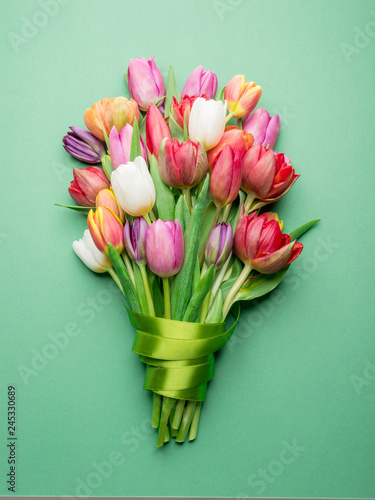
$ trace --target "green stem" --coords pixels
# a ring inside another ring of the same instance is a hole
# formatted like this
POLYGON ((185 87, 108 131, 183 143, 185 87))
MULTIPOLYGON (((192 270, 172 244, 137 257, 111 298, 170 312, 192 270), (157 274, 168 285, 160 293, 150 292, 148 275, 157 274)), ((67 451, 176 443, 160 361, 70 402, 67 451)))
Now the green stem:
POLYGON ((123 259, 130 278, 134 287, 135 288, 136 288, 135 281, 134 273, 133 271, 131 262, 126 252, 124 252, 123 251, 122 256, 123 259))
POLYGON ((245 209, 245 214, 248 214, 250 211, 251 206, 255 198, 252 194, 248 193, 244 203, 245 209))
POLYGON ((154 393, 153 394, 153 404, 152 423, 152 427, 154 428, 158 428, 160 420, 160 414, 162 401, 162 397, 160 394, 154 393))
POLYGON ((151 221, 150 217, 148 213, 144 214, 143 216, 146 221, 149 227, 151 225, 151 221))
POLYGON ((231 111, 227 116, 225 122, 226 125, 234 115, 233 111, 232 113, 231 111))
POLYGON ((163 278, 163 283, 164 303, 164 316, 167 320, 171 318, 171 312, 170 293, 169 278, 167 277, 168 278, 163 278))
POLYGON ((242 118, 238 118, 234 121, 236 122, 236 126, 237 126, 239 130, 242 130, 242 118))
POLYGON ((185 198, 189 212, 190 214, 192 210, 191 202, 191 198, 190 189, 185 188, 181 190, 185 198))
POLYGON ((226 261, 215 278, 215 280, 211 291, 209 304, 209 308, 210 308, 213 302, 217 292, 223 280, 230 262, 231 261, 232 253, 228 256, 228 257, 226 261))
POLYGON ((124 294, 124 292, 121 284, 117 275, 112 267, 111 267, 107 270, 110 275, 118 286, 122 293, 124 294))
POLYGON ((184 409, 186 401, 184 400, 178 400, 175 409, 174 417, 173 419, 171 428, 177 431, 179 429, 184 409))
POLYGON ((196 402, 194 401, 188 401, 186 406, 184 412, 181 424, 176 438, 176 442, 181 443, 185 441, 191 422, 193 417, 196 404, 196 402))
POLYGON ((232 203, 231 203, 227 205, 226 205, 223 213, 223 217, 222 222, 226 222, 227 219, 229 215, 232 205, 232 203))
POLYGON ((191 441, 195 439, 197 435, 198 426, 200 414, 202 403, 201 401, 197 401, 195 409, 190 428, 189 437, 189 441, 191 441))
POLYGON ((157 220, 155 215, 152 209, 149 211, 149 215, 152 222, 155 222, 157 220))
POLYGON ((151 292, 147 274, 146 267, 145 265, 139 265, 139 266, 141 273, 142 280, 144 287, 147 305, 148 310, 148 314, 151 316, 155 316, 155 312, 154 305, 151 292))
POLYGON ((243 284, 252 270, 251 266, 249 264, 245 264, 244 268, 234 284, 230 290, 225 300, 223 307, 223 318, 225 319, 239 290, 240 290, 243 284))
POLYGON ((200 319, 200 323, 205 323, 206 318, 209 310, 210 300, 210 293, 208 293, 205 298, 203 302, 200 319))
POLYGON ((167 397, 163 397, 163 402, 158 436, 157 447, 163 446, 165 439, 166 431, 170 414, 172 409, 176 403, 176 399, 169 398, 167 397))

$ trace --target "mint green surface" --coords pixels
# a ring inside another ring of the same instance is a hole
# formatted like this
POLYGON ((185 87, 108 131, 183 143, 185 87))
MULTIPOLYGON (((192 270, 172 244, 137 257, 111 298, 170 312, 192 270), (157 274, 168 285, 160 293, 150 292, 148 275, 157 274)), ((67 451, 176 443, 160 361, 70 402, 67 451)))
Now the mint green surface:
POLYGON ((6 495, 6 394, 9 383, 17 386, 17 494, 22 495, 301 497, 375 497, 375 464, 374 235, 374 110, 375 2, 366 0, 269 1, 222 0, 164 1, 126 0, 49 2, 50 14, 40 15, 42 1, 2 2, 0 7, 2 84, 0 116, 3 139, 1 162, 2 179, 0 239, 1 283, 0 493, 6 495), (172 63, 179 87, 198 64, 217 72, 220 88, 238 72, 264 87, 260 105, 281 116, 282 129, 275 149, 287 152, 301 177, 284 199, 275 206, 288 231, 318 216, 324 220, 302 237, 305 248, 276 292, 243 313, 235 337, 218 355, 215 378, 209 384, 207 401, 203 404, 198 437, 194 443, 156 448, 156 433, 149 428, 152 406, 149 393, 142 390, 144 366, 130 350, 134 333, 111 279, 91 273, 75 255, 70 245, 85 229, 85 216, 52 205, 71 202, 67 190, 75 161, 62 149, 61 140, 70 125, 83 126, 83 111, 101 98, 127 94, 123 73, 130 58, 154 56, 165 78, 172 63), (28 37, 16 47, 15 37, 28 29, 28 37))

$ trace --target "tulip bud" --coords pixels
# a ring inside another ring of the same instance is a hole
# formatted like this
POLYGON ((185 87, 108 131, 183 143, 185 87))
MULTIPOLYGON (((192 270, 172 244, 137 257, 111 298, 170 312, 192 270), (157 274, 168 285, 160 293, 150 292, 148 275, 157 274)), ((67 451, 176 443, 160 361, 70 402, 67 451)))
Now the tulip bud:
POLYGON ((159 154, 159 169, 161 178, 165 184, 172 187, 181 188, 191 188, 197 185, 206 175, 208 166, 206 152, 203 143, 199 141, 195 143, 190 140, 186 142, 179 143, 176 137, 173 142, 169 139, 164 139, 161 144, 159 154))
POLYGON ((225 126, 225 121, 227 105, 222 103, 222 101, 206 100, 200 97, 195 100, 191 109, 189 121, 189 138, 194 141, 200 139, 204 142, 206 150, 212 149, 214 147, 218 144, 224 132, 225 126))
POLYGON ((215 73, 211 71, 204 71, 202 65, 199 65, 188 78, 183 88, 182 93, 182 97, 189 96, 195 96, 202 97, 204 93, 207 99, 211 99, 215 96, 217 89, 218 82, 217 81, 217 77, 215 73))
POLYGON ((146 235, 146 253, 147 263, 151 270, 157 275, 162 278, 173 276, 179 272, 182 266, 184 258, 184 248, 183 231, 177 219, 175 222, 169 220, 163 221, 159 219, 151 224, 146 235))
POLYGON ((122 253, 124 249, 123 226, 119 218, 107 207, 99 207, 95 212, 91 209, 88 215, 88 227, 92 238, 97 248, 103 253, 108 254, 108 244, 111 243, 119 253, 122 253))
POLYGON ((110 189, 104 189, 99 192, 96 198, 96 210, 100 207, 108 207, 123 223, 125 218, 125 214, 114 195, 112 188, 110 189))
MULTIPOLYGON (((128 70, 128 85, 129 91, 132 97, 138 104, 139 108, 146 112, 151 103, 157 104, 166 94, 165 85, 160 71, 154 61, 154 55, 148 60, 142 57, 138 59, 130 59, 128 70)), ((160 106, 164 103, 164 100, 157 105, 160 106)))
MULTIPOLYGON (((130 161, 131 143, 133 131, 133 127, 129 124, 126 124, 122 129, 119 134, 115 126, 112 129, 109 136, 109 144, 110 156, 113 169, 117 169, 119 165, 124 164, 130 161)), ((147 161, 147 155, 145 146, 142 138, 140 135, 140 141, 142 157, 147 161)))
POLYGON ((234 201, 238 195, 241 184, 241 158, 239 152, 233 149, 230 145, 226 145, 216 158, 212 170, 209 188, 211 198, 217 207, 223 207, 234 201))
POLYGON ((100 163, 102 156, 106 154, 105 148, 102 142, 98 139, 90 132, 79 127, 70 127, 71 131, 63 138, 63 146, 67 152, 71 154, 72 156, 85 163, 94 164, 100 163))
POLYGON ((297 241, 292 241, 290 236, 281 232, 279 222, 271 215, 265 214, 255 217, 255 211, 247 216, 242 215, 237 223, 234 240, 234 250, 238 258, 246 264, 250 265, 255 270, 264 274, 270 274, 275 273, 296 259, 302 251, 303 245, 297 241))
POLYGON ((235 75, 229 82, 226 87, 224 96, 228 106, 228 109, 234 118, 242 118, 251 112, 256 106, 262 94, 262 88, 251 81, 246 83, 244 75, 235 75))
POLYGON ((88 229, 85 229, 84 233, 82 238, 78 240, 73 242, 73 249, 76 254, 88 268, 94 272, 98 273, 102 273, 107 272, 108 269, 112 267, 111 261, 108 256, 99 251, 94 242, 92 238, 88 229))
POLYGON ((233 229, 230 223, 227 224, 223 222, 212 229, 208 237, 205 252, 205 261, 208 267, 214 265, 215 269, 221 267, 226 261, 231 253, 233 245, 233 229))
POLYGON ((243 130, 239 130, 236 126, 231 126, 226 128, 222 137, 217 145, 209 151, 208 156, 208 160, 209 168, 211 169, 214 163, 216 158, 227 145, 231 145, 234 150, 237 150, 241 158, 245 153, 252 145, 254 140, 252 134, 248 133, 243 130))
POLYGON ((268 112, 264 108, 259 108, 245 118, 242 128, 253 135, 255 144, 259 143, 266 147, 273 148, 277 138, 280 128, 280 119, 278 114, 271 118, 268 112))
POLYGON ((183 130, 184 126, 184 118, 185 118, 187 126, 189 125, 189 121, 191 109, 195 101, 196 101, 197 97, 186 97, 179 102, 177 100, 175 97, 173 97, 170 110, 170 115, 183 130))
POLYGON ((242 182, 241 186, 244 191, 251 194, 256 198, 268 203, 275 201, 287 193, 299 176, 295 174, 293 167, 287 164, 283 153, 274 155, 274 151, 266 148, 260 144, 256 144, 245 154, 242 160, 242 182))
POLYGON ((136 218, 131 226, 129 221, 127 221, 124 227, 124 244, 125 248, 131 259, 135 261, 140 265, 146 265, 146 234, 148 230, 148 224, 144 218, 136 218))
POLYGON ((166 138, 172 139, 170 131, 168 126, 162 114, 154 104, 151 104, 148 109, 146 117, 146 138, 147 146, 149 153, 155 155, 158 159, 160 145, 163 139, 166 138))
POLYGON ((105 98, 96 103, 90 108, 87 109, 84 114, 84 120, 87 127, 93 134, 97 138, 104 141, 103 127, 108 137, 114 125, 119 133, 127 123, 133 124, 134 119, 139 120, 139 112, 137 103, 132 99, 129 100, 124 97, 117 97, 115 98, 105 98))
POLYGON ((110 185, 108 180, 102 169, 98 167, 77 168, 73 167, 73 179, 68 190, 69 193, 76 203, 82 206, 94 206, 97 194, 103 189, 109 188, 110 185))
POLYGON ((150 211, 154 204, 156 195, 155 191, 155 187, 146 163, 143 157, 139 156, 132 162, 128 162, 124 165, 120 165, 117 169, 112 172, 111 177, 112 188, 117 199, 124 211, 131 215, 139 217, 144 215, 150 211))

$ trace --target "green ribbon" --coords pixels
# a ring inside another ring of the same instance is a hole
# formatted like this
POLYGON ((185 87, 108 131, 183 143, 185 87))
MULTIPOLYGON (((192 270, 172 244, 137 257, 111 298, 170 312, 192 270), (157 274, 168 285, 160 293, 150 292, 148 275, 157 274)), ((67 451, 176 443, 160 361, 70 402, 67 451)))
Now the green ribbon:
POLYGON ((146 364, 146 370, 144 388, 171 398, 196 401, 202 401, 206 399, 207 383, 214 375, 214 353, 226 344, 235 330, 239 317, 239 309, 234 323, 227 331, 225 323, 208 324, 185 322, 143 315, 127 309, 131 324, 137 329, 133 345, 133 352, 139 354, 141 361, 146 364))

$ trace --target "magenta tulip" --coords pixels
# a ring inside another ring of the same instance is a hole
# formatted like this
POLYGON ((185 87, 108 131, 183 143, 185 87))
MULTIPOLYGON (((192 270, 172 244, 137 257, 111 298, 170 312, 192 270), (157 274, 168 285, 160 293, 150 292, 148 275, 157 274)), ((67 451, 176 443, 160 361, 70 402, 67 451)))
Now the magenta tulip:
MULTIPOLYGON (((130 161, 131 140, 132 138, 133 128, 130 124, 126 124, 126 126, 122 128, 121 132, 119 134, 115 126, 112 129, 109 136, 109 146, 111 162, 114 169, 117 169, 119 165, 125 164, 130 161)), ((142 137, 140 135, 141 152, 143 157, 147 162, 147 155, 145 146, 142 137)))
POLYGON ((215 73, 211 71, 204 71, 202 65, 199 65, 188 78, 183 88, 181 96, 183 98, 187 96, 191 96, 202 97, 204 93, 207 99, 211 99, 215 96, 217 89, 218 82, 217 81, 217 77, 215 73))
POLYGON ((184 258, 184 247, 183 232, 180 223, 176 219, 174 223, 172 220, 163 221, 159 219, 151 224, 146 235, 146 254, 147 264, 154 273, 162 278, 173 276, 179 272, 182 266, 184 258))
POLYGON ((146 111, 151 103, 158 104, 158 106, 162 106, 164 102, 164 98, 161 102, 159 102, 166 94, 165 85, 160 71, 154 61, 154 55, 148 60, 142 57, 138 59, 130 59, 128 70, 128 85, 129 91, 132 97, 137 103, 141 110, 146 111))
POLYGON ((254 136, 254 144, 259 143, 266 147, 273 148, 275 144, 280 128, 280 119, 278 114, 272 117, 269 114, 264 108, 259 108, 246 117, 243 123, 243 129, 254 136))

